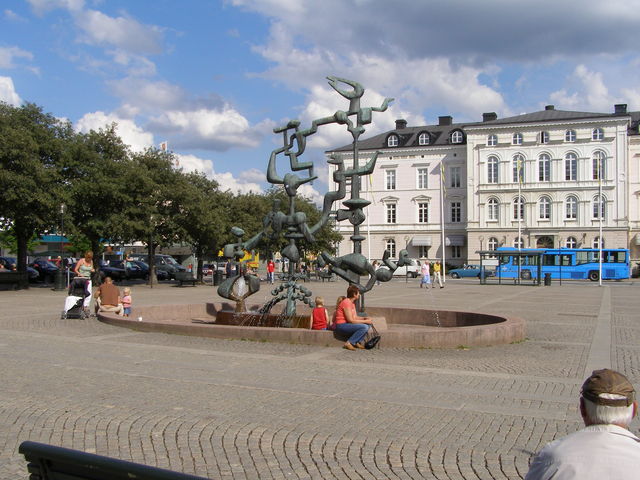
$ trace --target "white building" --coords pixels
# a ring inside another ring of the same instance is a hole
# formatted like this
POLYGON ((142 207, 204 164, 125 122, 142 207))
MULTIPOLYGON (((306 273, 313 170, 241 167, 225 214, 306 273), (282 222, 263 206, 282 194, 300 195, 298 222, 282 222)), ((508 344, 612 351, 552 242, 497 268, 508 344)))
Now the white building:
MULTIPOLYGON (((397 120, 395 129, 360 142, 359 165, 364 164, 376 150, 380 152, 375 172, 362 182, 362 197, 373 202, 366 210, 367 219, 360 229, 367 239, 362 246, 363 255, 380 259, 385 249, 389 249, 394 257, 401 248, 407 248, 411 257, 434 260, 442 257, 442 244, 444 240, 446 262, 455 264, 478 261, 477 251, 502 246, 545 247, 571 246, 588 247, 597 246, 602 225, 604 246, 614 248, 629 247, 633 258, 640 257, 640 138, 638 134, 639 112, 627 113, 625 105, 616 105, 613 113, 590 113, 555 110, 551 105, 542 111, 501 119, 493 113, 483 114, 483 122, 455 124, 450 116, 440 117, 437 125, 407 127, 405 120, 397 120)), ((351 226, 344 222, 338 226, 344 238, 339 248, 339 254, 351 252, 351 226)), ((347 145, 326 153, 342 155, 348 166, 352 161, 352 145, 347 145)))

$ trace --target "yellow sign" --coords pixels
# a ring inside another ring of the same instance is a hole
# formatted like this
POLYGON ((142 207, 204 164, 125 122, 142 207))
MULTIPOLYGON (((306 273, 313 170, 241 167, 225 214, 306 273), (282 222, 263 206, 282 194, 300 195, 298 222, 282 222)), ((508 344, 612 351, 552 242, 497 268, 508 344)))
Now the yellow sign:
MULTIPOLYGON (((244 256, 240 260, 243 264, 245 261, 250 268, 257 269, 259 266, 259 254, 257 253, 253 254, 247 251, 244 251, 244 256)), ((223 257, 224 255, 221 249, 218 253, 218 257, 223 257)))

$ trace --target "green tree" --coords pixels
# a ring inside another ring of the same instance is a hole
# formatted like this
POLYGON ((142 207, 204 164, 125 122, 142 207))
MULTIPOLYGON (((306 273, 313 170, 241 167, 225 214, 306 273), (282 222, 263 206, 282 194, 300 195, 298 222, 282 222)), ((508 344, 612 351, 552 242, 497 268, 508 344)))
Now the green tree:
POLYGON ((192 244, 194 252, 198 260, 197 271, 197 279, 202 282, 202 268, 204 257, 208 254, 217 253, 223 246, 230 228, 227 207, 231 197, 229 193, 219 191, 217 182, 208 178, 203 174, 195 172, 187 174, 183 183, 184 190, 180 193, 181 197, 181 203, 180 214, 175 218, 181 229, 187 235, 188 241, 192 244))
POLYGON ((106 128, 77 136, 70 155, 63 170, 66 180, 70 186, 69 192, 70 202, 68 214, 73 220, 73 230, 86 238, 90 244, 90 248, 96 255, 100 253, 101 240, 120 238, 126 235, 121 223, 122 212, 131 201, 127 174, 130 170, 131 161, 129 148, 124 144, 116 132, 116 123, 106 128))
POLYGON ((31 238, 56 225, 60 203, 65 201, 64 187, 60 173, 60 166, 69 151, 68 146, 75 134, 68 122, 62 122, 33 104, 26 104, 20 107, 15 107, 0 102, 0 200, 2 220, 5 229, 11 227, 16 237, 17 247, 18 271, 26 271, 27 246, 31 238))
POLYGON ((181 192, 185 191, 185 175, 180 171, 173 168, 175 158, 171 154, 152 148, 143 152, 132 155, 132 161, 125 172, 130 195, 128 203, 120 213, 119 222, 122 234, 121 240, 133 241, 138 240, 147 244, 150 270, 150 285, 155 281, 155 252, 158 247, 172 245, 186 238, 186 233, 178 221, 182 206, 181 192))

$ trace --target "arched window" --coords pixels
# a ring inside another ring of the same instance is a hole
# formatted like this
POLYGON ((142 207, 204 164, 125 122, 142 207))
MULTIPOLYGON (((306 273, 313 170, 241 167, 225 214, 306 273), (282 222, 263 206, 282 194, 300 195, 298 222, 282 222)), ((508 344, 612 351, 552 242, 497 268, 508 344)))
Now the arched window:
POLYGON ((570 130, 572 129, 565 131, 565 141, 568 142, 575 142, 576 140, 576 134, 575 130, 570 130))
POLYGON ((521 249, 524 248, 524 242, 522 237, 517 237, 514 239, 513 246, 515 248, 521 249))
POLYGON ((551 164, 551 160, 549 154, 540 154, 538 161, 538 165, 539 181, 546 182, 550 181, 551 164))
POLYGON ((523 141, 523 134, 521 133, 514 133, 512 137, 512 144, 515 145, 521 145, 523 141))
POLYGON ((394 134, 393 134, 389 136, 387 140, 387 146, 390 147, 397 147, 399 142, 398 136, 394 134))
POLYGON ((604 196, 596 195, 593 199, 592 205, 593 219, 600 219, 604 220, 606 217, 606 199, 604 196))
POLYGON ((578 199, 574 196, 567 196, 565 203, 565 219, 570 220, 576 220, 578 216, 578 199))
POLYGON ((488 250, 495 250, 498 248, 499 244, 499 242, 497 238, 495 237, 490 237, 488 241, 488 250))
POLYGON ((388 251, 389 251, 391 259, 396 257, 396 244, 395 240, 391 238, 392 239, 387 239, 385 244, 387 252, 388 251))
POLYGON ((492 134, 487 137, 487 146, 495 146, 498 144, 498 140, 497 135, 492 134))
POLYGON ((592 140, 597 141, 599 141, 603 140, 604 136, 604 133, 602 128, 594 128, 592 132, 592 140))
POLYGON ((521 154, 516 154, 513 158, 513 182, 519 182, 523 183, 525 178, 525 157, 521 154))
POLYGON ((428 133, 426 132, 421 132, 418 137, 418 144, 421 145, 429 145, 430 141, 430 137, 428 133))
POLYGON ((487 220, 492 221, 499 221, 499 203, 498 199, 494 198, 490 198, 487 203, 487 220))
POLYGON ((606 156, 604 152, 600 151, 596 151, 593 155, 592 160, 592 176, 593 180, 604 180, 606 177, 606 156))
POLYGON ((499 163, 498 158, 494 156, 490 156, 487 161, 487 183, 498 183, 498 179, 499 163))
POLYGON ((571 236, 567 238, 565 244, 566 248, 570 248, 574 249, 577 248, 577 240, 575 237, 571 237, 571 236))
POLYGON ((463 143, 464 139, 464 137, 463 133, 459 130, 455 130, 455 131, 451 133, 450 140, 452 144, 459 144, 463 143))
POLYGON ((565 157, 565 180, 572 181, 577 180, 577 155, 572 152, 568 152, 565 157))
POLYGON ((520 197, 515 197, 513 201, 513 219, 516 220, 523 220, 524 218, 524 207, 525 203, 523 197, 519 196, 520 197))
POLYGON ((605 242, 603 237, 602 241, 599 236, 597 237, 595 237, 592 244, 594 249, 605 248, 605 242))
POLYGON ((539 199, 539 219, 544 220, 549 220, 551 217, 551 202, 550 197, 544 196, 539 199))

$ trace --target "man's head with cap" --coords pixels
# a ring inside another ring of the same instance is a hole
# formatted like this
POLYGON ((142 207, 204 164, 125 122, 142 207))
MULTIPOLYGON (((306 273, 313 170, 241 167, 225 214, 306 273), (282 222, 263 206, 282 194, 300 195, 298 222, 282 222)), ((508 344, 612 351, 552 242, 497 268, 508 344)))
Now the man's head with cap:
POLYGON ((635 399, 635 389, 626 377, 620 373, 609 369, 594 370, 591 376, 586 379, 581 390, 581 411, 585 425, 596 424, 615 424, 626 428, 635 415, 637 406, 635 399))

